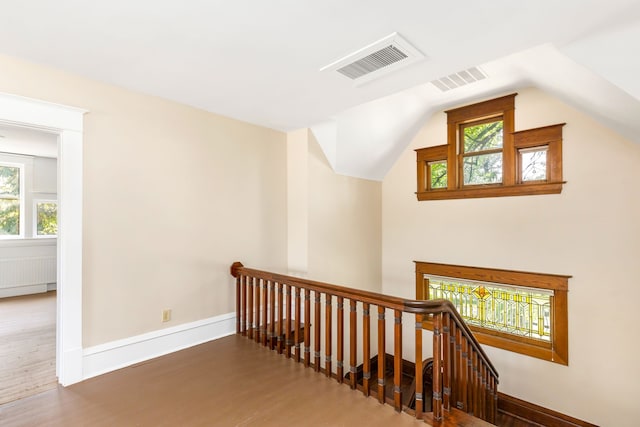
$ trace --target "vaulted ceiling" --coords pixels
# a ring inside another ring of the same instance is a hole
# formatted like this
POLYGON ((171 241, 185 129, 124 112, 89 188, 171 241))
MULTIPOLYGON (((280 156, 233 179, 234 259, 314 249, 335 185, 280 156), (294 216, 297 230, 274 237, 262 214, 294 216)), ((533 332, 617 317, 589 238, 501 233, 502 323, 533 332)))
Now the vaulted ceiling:
POLYGON ((245 121, 285 131, 311 127, 337 173, 381 180, 423 122, 433 113, 451 106, 534 85, 585 111, 632 140, 640 142, 640 7, 639 0, 509 0, 438 2, 419 0, 354 0, 188 1, 152 0, 93 2, 82 0, 24 0, 4 4, 0 20, 0 53, 63 69, 79 75, 172 100, 245 121), (422 60, 360 86, 336 72, 319 71, 324 66, 396 31, 426 56, 422 60), (487 79, 443 93, 429 81, 478 65, 488 75, 487 79))

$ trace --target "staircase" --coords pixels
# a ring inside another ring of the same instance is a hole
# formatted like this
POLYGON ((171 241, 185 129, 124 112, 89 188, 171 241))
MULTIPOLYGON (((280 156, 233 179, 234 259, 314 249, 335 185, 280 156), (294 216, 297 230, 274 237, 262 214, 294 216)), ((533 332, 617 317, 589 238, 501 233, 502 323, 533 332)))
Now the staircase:
POLYGON ((323 374, 377 399, 382 404, 390 404, 398 411, 404 411, 432 425, 484 426, 496 422, 498 374, 475 338, 452 304, 445 300, 415 301, 248 268, 237 262, 231 266, 231 274, 236 280, 236 332, 323 374), (412 340, 413 358, 424 362, 418 366, 403 359, 403 325, 408 319, 415 333, 412 340), (432 359, 423 360, 423 323, 426 319, 433 323, 432 359), (392 314, 392 338, 388 342, 394 354, 387 354, 387 314, 392 314), (371 335, 371 316, 377 324, 377 336, 371 335), (357 365, 359 352, 364 363, 357 365), (380 348, 384 357, 378 358, 380 348))

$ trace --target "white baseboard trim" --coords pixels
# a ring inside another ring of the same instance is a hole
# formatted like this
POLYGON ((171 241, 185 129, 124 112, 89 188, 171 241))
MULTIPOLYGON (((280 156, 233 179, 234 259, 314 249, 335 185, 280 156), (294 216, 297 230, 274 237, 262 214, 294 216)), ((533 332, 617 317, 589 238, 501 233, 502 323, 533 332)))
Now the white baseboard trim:
POLYGON ((18 286, 12 287, 0 288, 0 298, 19 296, 41 293, 45 293, 48 289, 47 284, 37 284, 35 285, 28 285, 18 286))
POLYGON ((230 335, 235 334, 235 313, 229 313, 156 331, 86 348, 83 352, 83 379, 90 378, 180 350, 230 335))

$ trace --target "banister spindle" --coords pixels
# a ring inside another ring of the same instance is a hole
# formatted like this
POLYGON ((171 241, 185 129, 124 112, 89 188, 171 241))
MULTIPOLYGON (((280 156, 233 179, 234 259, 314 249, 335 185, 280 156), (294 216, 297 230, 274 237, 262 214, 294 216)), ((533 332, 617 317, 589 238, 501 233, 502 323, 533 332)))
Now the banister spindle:
POLYGON ((456 407, 460 410, 466 412, 466 398, 467 394, 466 387, 467 389, 466 374, 466 349, 463 345, 463 338, 461 329, 457 329, 456 334, 456 372, 458 373, 457 390, 456 394, 457 398, 456 407))
POLYGON ((402 392, 401 388, 402 370, 402 311, 396 309, 394 312, 394 390, 394 409, 399 412, 402 410, 402 392))
POLYGON ((275 287, 273 282, 270 279, 268 282, 269 299, 270 303, 269 316, 268 338, 269 348, 273 351, 275 343, 274 341, 275 335, 275 312, 276 308, 275 299, 275 287))
POLYGON ((296 363, 301 361, 300 341, 301 309, 300 287, 296 285, 295 290, 295 323, 294 336, 295 358, 296 363))
POLYGON ((247 284, 248 300, 248 338, 253 340, 253 330, 254 324, 253 320, 254 316, 254 307, 253 303, 254 297, 254 290, 253 286, 254 282, 254 278, 250 277, 247 284))
POLYGON ((304 329, 304 342, 305 348, 304 353, 304 363, 305 367, 310 367, 310 351, 311 353, 310 344, 310 310, 310 289, 305 289, 305 303, 304 301, 305 309, 305 314, 304 318, 305 322, 304 329))
POLYGON ((378 399, 381 404, 385 404, 385 388, 386 352, 385 331, 386 333, 385 312, 385 307, 379 305, 378 308, 378 369, 377 377, 378 387, 378 399))
POLYGON ((314 310, 314 369, 316 372, 320 372, 320 366, 321 350, 320 346, 321 340, 321 329, 320 325, 321 307, 321 294, 319 291, 315 291, 314 310))
POLYGON ((369 389, 370 385, 371 374, 370 361, 370 314, 369 312, 370 308, 370 304, 366 303, 363 303, 363 393, 368 397, 370 393, 369 389))
POLYGON ((282 355, 283 349, 283 338, 284 330, 283 326, 284 320, 284 305, 283 284, 279 282, 277 283, 278 297, 278 310, 277 333, 277 345, 278 353, 282 355))
POLYGON ((458 381, 459 373, 457 363, 457 355, 458 353, 456 345, 456 336, 458 328, 452 316, 449 313, 449 354, 450 376, 450 386, 449 401, 450 407, 456 407, 459 387, 458 386, 458 381))
POLYGON ((241 275, 237 275, 236 278, 236 334, 241 334, 241 275))
POLYGON ((451 376, 451 367, 450 338, 450 317, 449 313, 443 313, 442 317, 443 321, 442 332, 442 346, 443 350, 442 355, 442 370, 443 392, 443 410, 450 411, 451 376))
POLYGON ((344 361, 344 298, 340 296, 337 299, 337 380, 340 384, 344 382, 344 371, 343 367, 344 361))
POLYGON ((416 314, 415 319, 415 393, 415 417, 421 420, 424 409, 423 402, 424 391, 423 388, 424 383, 423 378, 423 364, 422 362, 423 358, 422 354, 423 320, 423 315, 419 314, 416 314))
POLYGON ((325 296, 325 373, 327 377, 331 377, 332 371, 332 363, 331 359, 332 357, 332 295, 327 293, 325 296))
POLYGON ((262 345, 267 346, 267 329, 268 301, 268 289, 267 280, 262 280, 262 311, 261 334, 261 339, 262 345))
POLYGON ((255 306, 255 312, 254 317, 255 315, 254 330, 254 338, 256 342, 260 343, 260 328, 261 298, 260 299, 261 293, 261 285, 262 279, 258 278, 254 281, 254 286, 255 296, 254 300, 255 306))
POLYGON ((350 301, 350 385, 352 389, 356 389, 357 387, 357 321, 356 304, 356 300, 352 299, 350 301))
POLYGON ((479 410, 479 386, 478 357, 477 353, 474 348, 472 355, 472 364, 473 386, 473 415, 478 416, 480 411, 479 410))
POLYGON ((242 303, 241 301, 242 306, 241 311, 240 317, 241 315, 241 334, 246 337, 247 333, 247 327, 248 329, 247 322, 248 317, 247 300, 247 276, 243 275, 241 277, 242 303))
POLYGON ((441 421, 443 417, 442 396, 442 378, 441 374, 442 364, 441 360, 442 348, 442 338, 441 334, 442 328, 442 313, 438 313, 433 316, 433 379, 432 383, 433 393, 433 398, 432 408, 434 420, 441 421))
POLYGON ((292 339, 291 335, 292 317, 292 306, 291 284, 285 284, 285 303, 286 309, 284 325, 285 329, 285 340, 284 344, 285 350, 285 356, 290 359, 291 353, 292 339))

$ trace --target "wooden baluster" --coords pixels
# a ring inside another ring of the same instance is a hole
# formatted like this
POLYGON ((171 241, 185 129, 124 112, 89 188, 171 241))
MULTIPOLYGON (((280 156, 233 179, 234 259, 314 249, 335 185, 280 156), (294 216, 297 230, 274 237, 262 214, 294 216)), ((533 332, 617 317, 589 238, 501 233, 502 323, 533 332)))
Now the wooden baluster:
POLYGON ((423 402, 424 391, 423 388, 424 383, 423 380, 423 366, 422 359, 423 361, 422 350, 423 326, 422 327, 423 319, 423 315, 419 314, 416 314, 415 319, 416 319, 415 326, 415 417, 421 420, 424 409, 423 402))
POLYGON ((283 338, 284 330, 283 326, 284 320, 284 308, 283 287, 283 283, 277 283, 278 297, 278 310, 277 333, 277 349, 279 354, 282 354, 283 350, 283 338))
POLYGON ((254 297, 255 308, 254 306, 255 311, 254 334, 254 338, 257 343, 261 342, 260 341, 260 319, 261 307, 260 303, 261 289, 261 285, 262 279, 257 278, 254 282, 255 299, 254 297))
POLYGON ((253 301, 254 291, 253 287, 254 279, 250 276, 247 283, 248 301, 248 338, 253 340, 253 327, 254 323, 253 322, 254 310, 253 301))
POLYGON ((310 313, 310 289, 305 289, 305 314, 304 319, 305 323, 304 330, 304 341, 305 347, 304 354, 305 352, 304 363, 305 367, 310 367, 310 322, 311 315, 310 313))
POLYGON ((479 357, 479 414, 479 418, 486 420, 486 415, 485 408, 486 402, 485 395, 486 387, 485 368, 484 363, 481 363, 481 359, 479 357))
POLYGON ((492 407, 493 416, 492 423, 496 424, 495 423, 497 419, 498 413, 498 395, 497 386, 498 382, 496 377, 492 376, 492 396, 493 400, 492 407))
POLYGON ((268 281, 270 301, 270 309, 269 314, 270 316, 269 321, 268 340, 270 349, 273 350, 275 345, 275 312, 276 308, 275 299, 275 287, 273 281, 268 281))
POLYGON ((241 276, 237 274, 236 279, 236 334, 240 334, 241 332, 241 326, 240 322, 241 316, 241 276))
POLYGON ((456 335, 457 368, 456 370, 458 374, 457 397, 456 407, 460 410, 466 412, 467 408, 466 404, 467 390, 467 382, 466 378, 467 368, 466 348, 463 344, 463 337, 461 329, 457 328, 456 335))
POLYGON ((295 324, 294 335, 295 357, 295 361, 299 363, 301 359, 300 338, 301 314, 301 307, 300 288, 296 286, 295 291, 295 324))
POLYGON ((442 342, 443 353, 442 362, 443 399, 443 410, 450 411, 451 378, 451 361, 450 332, 450 317, 449 313, 443 313, 442 342))
POLYGON ((473 414, 473 390, 474 386, 473 367, 473 350, 469 340, 465 337, 465 344, 467 351, 467 376, 466 374, 467 382, 467 414, 473 414))
POLYGON ((357 324, 356 301, 352 299, 350 301, 350 385, 352 389, 356 389, 357 387, 357 324))
POLYGON ((337 300, 337 380, 340 384, 344 382, 344 372, 343 368, 344 358, 344 297, 338 297, 337 300))
POLYGON ((402 409, 402 392, 401 388, 402 370, 402 310, 394 310, 394 407, 399 413, 402 409))
POLYGON ((456 342, 457 326, 452 316, 449 313, 449 340, 450 356, 449 360, 450 366, 450 393, 449 397, 450 407, 457 407, 459 373, 457 362, 457 358, 458 352, 456 342))
POLYGON ((472 356, 472 364, 473 386, 473 415, 477 417, 479 416, 479 384, 478 386, 479 381, 478 360, 478 356, 477 352, 473 349, 472 356))
POLYGON ((367 303, 363 303, 363 392, 365 396, 370 396, 370 391, 369 391, 371 374, 370 361, 370 315, 369 310, 371 305, 367 303))
POLYGON ((433 401, 432 405, 433 417, 434 421, 441 421, 443 417, 442 396, 442 382, 441 373, 442 365, 441 361, 442 345, 442 338, 441 334, 442 326, 442 313, 438 313, 433 316, 433 379, 432 383, 433 393, 433 401))
POLYGON ((332 295, 329 294, 325 294, 325 374, 327 377, 331 377, 332 371, 332 363, 331 359, 332 355, 332 295))
POLYGON ((291 285, 287 284, 285 286, 285 305, 286 309, 284 325, 285 329, 285 340, 284 344, 285 350, 285 356, 290 359, 291 353, 292 339, 291 335, 292 317, 292 304, 291 285))
POLYGON ((316 372, 320 372, 320 346, 321 338, 320 334, 321 330, 320 323, 320 311, 321 295, 319 291, 315 291, 314 310, 314 324, 314 369, 316 372))
POLYGON ((491 421, 492 417, 493 397, 491 385, 491 372, 488 366, 486 368, 486 406, 487 420, 491 421))
POLYGON ((377 375, 378 379, 378 399, 381 404, 385 404, 385 387, 386 353, 386 348, 385 335, 386 330, 385 317, 385 307, 381 306, 378 306, 378 371, 377 375))
POLYGON ((262 292, 263 290, 262 299, 263 302, 262 311, 261 339, 262 345, 267 346, 267 329, 268 301, 268 289, 267 280, 263 280, 262 283, 262 292))
POLYGON ((242 290, 242 297, 241 330, 242 335, 246 337, 248 328, 247 323, 248 314, 247 305, 247 276, 242 276, 241 288, 242 290))

